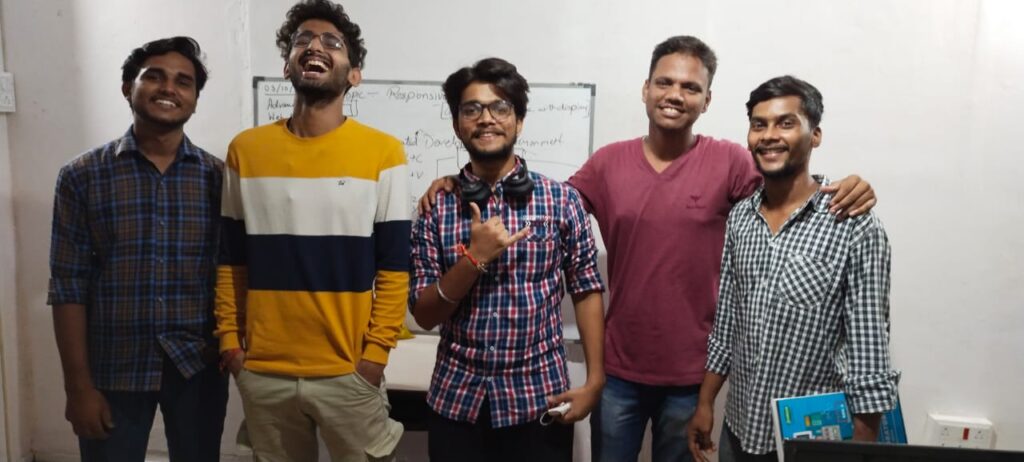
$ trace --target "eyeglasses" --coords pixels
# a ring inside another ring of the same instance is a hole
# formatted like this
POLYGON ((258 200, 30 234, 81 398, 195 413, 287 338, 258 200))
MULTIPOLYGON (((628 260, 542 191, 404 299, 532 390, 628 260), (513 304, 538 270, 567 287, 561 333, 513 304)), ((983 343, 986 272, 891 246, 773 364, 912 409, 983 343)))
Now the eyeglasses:
POLYGON ((324 32, 317 34, 311 31, 302 31, 304 32, 292 34, 291 44, 293 48, 305 48, 309 47, 315 38, 319 36, 322 46, 325 48, 337 50, 341 50, 345 48, 344 38, 337 34, 330 32, 324 32))
POLYGON ((514 112, 514 107, 510 102, 503 100, 497 100, 485 105, 476 101, 464 103, 459 106, 458 111, 460 117, 465 120, 474 121, 481 117, 485 108, 489 111, 491 117, 497 120, 502 121, 511 116, 514 112))

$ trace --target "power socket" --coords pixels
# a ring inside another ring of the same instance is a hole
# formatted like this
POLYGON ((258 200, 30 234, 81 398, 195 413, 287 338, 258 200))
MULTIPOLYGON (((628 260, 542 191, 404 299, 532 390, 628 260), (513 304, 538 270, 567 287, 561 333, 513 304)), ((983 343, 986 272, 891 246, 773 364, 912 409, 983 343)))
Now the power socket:
POLYGON ((926 426, 926 443, 930 445, 952 447, 990 449, 994 447, 994 425, 988 419, 982 418, 953 416, 937 414, 929 414, 926 426))

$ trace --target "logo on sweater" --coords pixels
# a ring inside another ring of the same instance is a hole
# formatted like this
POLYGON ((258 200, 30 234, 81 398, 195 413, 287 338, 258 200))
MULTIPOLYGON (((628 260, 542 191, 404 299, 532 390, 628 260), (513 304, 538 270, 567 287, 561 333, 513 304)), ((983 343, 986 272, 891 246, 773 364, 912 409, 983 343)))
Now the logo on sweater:
POLYGON ((703 195, 697 194, 689 194, 690 202, 686 204, 686 208, 691 209, 702 209, 706 208, 705 205, 701 204, 699 201, 703 195))

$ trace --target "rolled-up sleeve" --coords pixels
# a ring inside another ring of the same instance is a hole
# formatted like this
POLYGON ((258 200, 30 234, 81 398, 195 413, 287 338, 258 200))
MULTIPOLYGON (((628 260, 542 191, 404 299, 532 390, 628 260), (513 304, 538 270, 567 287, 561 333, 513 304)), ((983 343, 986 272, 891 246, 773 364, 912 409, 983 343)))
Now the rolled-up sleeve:
POLYGON ((89 296, 89 286, 93 269, 93 253, 87 219, 87 204, 84 193, 72 164, 61 169, 57 179, 54 198, 50 258, 50 275, 47 304, 54 305, 71 303, 86 304, 89 296))
POLYGON ((873 217, 862 226, 851 250, 848 269, 848 289, 845 302, 846 331, 845 344, 847 371, 844 381, 844 387, 853 413, 872 413, 888 411, 895 406, 899 373, 892 368, 889 352, 889 325, 890 249, 887 237, 877 218, 873 217))
POLYGON ((412 228, 411 243, 411 275, 408 302, 409 311, 412 312, 422 290, 435 283, 444 274, 441 262, 443 255, 440 244, 441 238, 438 232, 438 208, 443 207, 440 203, 442 197, 439 192, 438 200, 434 203, 440 204, 428 212, 420 216, 412 228))
POLYGON ((584 209, 579 193, 572 187, 566 186, 566 199, 563 208, 564 217, 561 231, 564 260, 562 265, 566 276, 567 288, 568 292, 573 295, 578 295, 590 292, 603 292, 605 288, 599 273, 597 261, 597 249, 589 218, 584 209))
POLYGON ((720 279, 718 300, 713 327, 708 342, 708 357, 705 370, 723 376, 728 375, 731 365, 731 338, 734 327, 734 315, 738 305, 735 274, 732 261, 733 239, 727 227, 720 269, 720 279))

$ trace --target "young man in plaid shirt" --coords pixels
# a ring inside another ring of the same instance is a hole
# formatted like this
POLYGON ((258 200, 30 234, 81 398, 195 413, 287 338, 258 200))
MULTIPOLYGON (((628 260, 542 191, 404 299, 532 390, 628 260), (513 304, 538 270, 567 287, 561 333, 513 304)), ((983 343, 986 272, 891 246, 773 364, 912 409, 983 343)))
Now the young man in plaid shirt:
POLYGON ((525 161, 512 153, 526 113, 528 84, 511 63, 492 57, 451 74, 443 87, 453 118, 453 127, 470 155, 470 163, 460 172, 461 194, 439 191, 434 208, 421 216, 413 231, 413 269, 410 305, 417 322, 425 328, 442 327, 437 360, 427 400, 434 412, 428 426, 430 459, 441 461, 572 461, 572 423, 586 417, 599 398, 603 383, 603 285, 597 270, 597 252, 588 219, 575 189, 528 170, 525 161), (560 306, 565 288, 572 294, 587 365, 587 382, 581 387, 569 390, 560 306), (563 402, 571 404, 571 409, 557 419, 564 425, 541 426, 539 420, 546 410, 563 402))
POLYGON ((728 376, 730 383, 719 461, 776 461, 770 405, 771 399, 839 391, 846 392, 854 419, 854 440, 876 441, 881 413, 894 408, 899 374, 891 367, 888 347, 889 320, 890 248, 882 225, 872 212, 838 222, 828 211, 831 195, 820 190, 829 180, 809 173, 810 152, 821 143, 822 96, 816 88, 801 80, 786 75, 766 82, 752 92, 747 103, 749 121, 748 146, 765 183, 750 197, 738 203, 729 214, 722 260, 718 308, 708 347, 709 355, 696 411, 688 430, 691 453, 698 460, 706 460, 704 451, 713 449, 710 437, 715 397, 728 376))
POLYGON ((198 43, 187 37, 173 37, 148 43, 130 53, 122 68, 122 92, 133 114, 133 124, 122 137, 74 158, 59 172, 54 203, 51 244, 51 274, 48 303, 53 305, 54 326, 63 369, 67 400, 65 416, 80 439, 82 461, 143 461, 157 405, 163 414, 170 461, 218 461, 227 397, 227 379, 217 368, 217 342, 214 337, 213 288, 223 162, 192 144, 182 129, 193 113, 207 77, 198 43))

